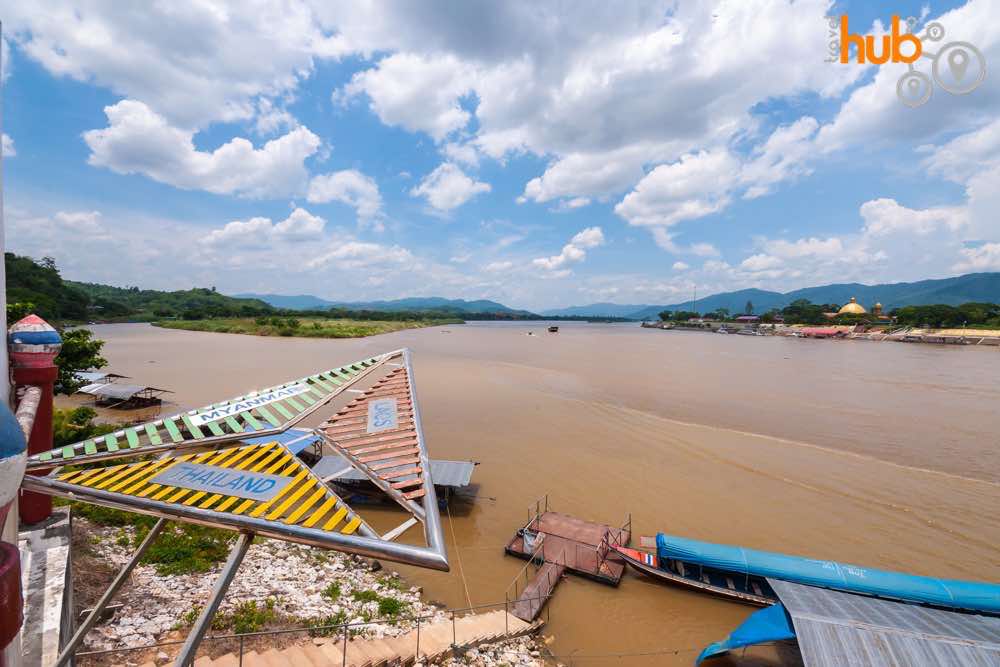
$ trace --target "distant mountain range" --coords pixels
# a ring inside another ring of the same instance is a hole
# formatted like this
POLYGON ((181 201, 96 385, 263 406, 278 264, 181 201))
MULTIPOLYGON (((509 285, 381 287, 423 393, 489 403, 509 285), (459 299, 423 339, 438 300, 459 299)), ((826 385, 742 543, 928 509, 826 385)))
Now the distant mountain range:
MULTIPOLYGON (((835 284, 799 289, 785 293, 756 289, 747 289, 717 294, 698 299, 694 309, 703 313, 725 308, 732 313, 742 313, 748 301, 752 302, 755 313, 763 313, 774 308, 781 309, 797 299, 805 299, 818 304, 844 304, 853 296, 867 308, 880 301, 886 311, 908 305, 948 304, 953 305, 976 301, 1000 303, 1000 272, 968 274, 951 278, 872 285, 856 283, 835 284)), ((412 311, 434 310, 461 313, 496 313, 530 315, 529 311, 517 310, 491 300, 470 301, 437 297, 419 297, 382 301, 360 302, 334 302, 310 295, 291 296, 260 294, 240 294, 236 297, 258 299, 279 308, 298 309, 325 309, 333 307, 361 310, 412 311)), ((637 320, 656 319, 662 310, 691 310, 692 301, 666 305, 598 303, 541 311, 542 316, 563 317, 623 317, 637 320)))
MULTIPOLYGON (((958 305, 968 302, 1000 302, 1000 272, 968 274, 951 278, 918 281, 910 283, 895 283, 871 285, 857 283, 835 284, 800 289, 784 293, 755 289, 748 289, 718 294, 698 299, 695 310, 703 313, 725 308, 732 313, 742 313, 748 300, 753 303, 754 313, 763 313, 774 308, 781 309, 797 299, 806 299, 817 304, 844 304, 854 297, 868 309, 877 302, 881 302, 885 311, 909 305, 924 305, 935 304, 958 305)), ((649 306, 632 312, 629 317, 636 319, 655 319, 662 310, 691 310, 691 300, 664 306, 649 306)))
POLYGON ((238 298, 252 298, 261 300, 275 307, 295 310, 341 308, 353 310, 400 311, 449 311, 470 313, 532 314, 527 311, 513 309, 494 301, 486 300, 469 301, 462 299, 448 299, 440 297, 415 297, 392 300, 382 300, 363 302, 348 302, 330 301, 311 295, 296 295, 292 296, 265 294, 238 294, 238 298))

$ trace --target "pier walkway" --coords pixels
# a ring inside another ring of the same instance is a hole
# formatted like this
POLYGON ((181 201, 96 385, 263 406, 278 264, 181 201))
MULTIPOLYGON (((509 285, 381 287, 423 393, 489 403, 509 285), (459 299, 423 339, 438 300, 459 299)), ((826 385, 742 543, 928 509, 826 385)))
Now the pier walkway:
POLYGON ((527 580, 527 565, 524 571, 525 578, 523 591, 519 591, 520 575, 513 582, 514 615, 526 621, 535 620, 564 574, 584 576, 617 587, 625 571, 625 560, 609 546, 615 544, 626 546, 631 542, 631 522, 630 517, 620 529, 549 510, 547 495, 543 505, 541 500, 536 503, 534 513, 526 524, 519 529, 505 547, 506 553, 541 565, 532 581, 527 580))

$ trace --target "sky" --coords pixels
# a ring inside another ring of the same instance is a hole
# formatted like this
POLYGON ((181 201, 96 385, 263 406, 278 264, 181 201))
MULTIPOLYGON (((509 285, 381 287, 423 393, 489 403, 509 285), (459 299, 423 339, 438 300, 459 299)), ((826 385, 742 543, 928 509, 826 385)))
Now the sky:
POLYGON ((669 304, 722 291, 752 287, 782 291, 834 282, 898 282, 1000 269, 1000 5, 996 1, 871 3, 812 0, 721 0, 717 2, 353 2, 181 0, 147 3, 0 0, 3 29, 3 179, 7 250, 36 257, 54 256, 65 278, 158 290, 213 286, 223 293, 311 294, 340 301, 420 296, 489 299, 534 310, 587 303, 669 304), (852 34, 886 34, 892 13, 911 18, 915 35, 945 31, 912 66, 931 99, 914 109, 897 98, 897 84, 909 65, 830 62, 831 22, 846 14, 852 34), (945 66, 950 41, 971 44, 984 56, 986 79, 968 94, 949 93, 980 71, 974 57, 961 72, 945 66))

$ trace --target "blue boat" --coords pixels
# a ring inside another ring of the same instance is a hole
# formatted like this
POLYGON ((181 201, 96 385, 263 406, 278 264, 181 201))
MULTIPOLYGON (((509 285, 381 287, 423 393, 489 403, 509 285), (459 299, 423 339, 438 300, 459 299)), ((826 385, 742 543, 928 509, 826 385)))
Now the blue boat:
POLYGON ((655 578, 758 606, 773 604, 779 599, 768 583, 767 578, 946 609, 1000 615, 1000 584, 926 577, 853 565, 699 541, 660 533, 656 538, 656 553, 652 554, 622 547, 614 547, 631 566, 655 578))

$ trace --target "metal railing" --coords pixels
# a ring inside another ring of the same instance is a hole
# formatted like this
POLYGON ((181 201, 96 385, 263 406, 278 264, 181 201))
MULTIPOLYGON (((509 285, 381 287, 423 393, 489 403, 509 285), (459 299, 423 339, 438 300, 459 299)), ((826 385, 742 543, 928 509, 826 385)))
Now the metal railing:
MULTIPOLYGON (((466 644, 458 645, 458 618, 482 610, 503 608, 507 615, 513 602, 508 599, 503 602, 492 603, 467 607, 444 610, 435 613, 361 622, 323 625, 315 625, 282 629, 208 636, 202 639, 200 646, 204 647, 210 642, 235 642, 239 644, 234 651, 237 655, 242 666, 247 641, 252 639, 300 633, 310 636, 339 636, 340 640, 343 665, 347 666, 348 640, 352 635, 357 636, 362 628, 373 625, 390 625, 397 626, 409 623, 414 624, 415 638, 414 656, 420 661, 420 640, 421 626, 426 626, 450 620, 452 627, 452 643, 449 648, 454 651, 461 650, 466 644)), ((181 645, 186 641, 182 639, 174 641, 101 650, 77 652, 74 657, 77 659, 152 650, 181 645)), ((510 636, 509 617, 505 615, 505 636, 510 636)), ((523 601, 538 601, 540 597, 526 598, 523 601)), ((478 643, 474 640, 467 644, 478 643)), ((429 657, 425 652, 424 658, 429 657)))
POLYGON ((30 439, 42 394, 41 388, 33 385, 24 386, 20 399, 17 404, 15 415, 17 421, 20 426, 26 441, 30 439))

